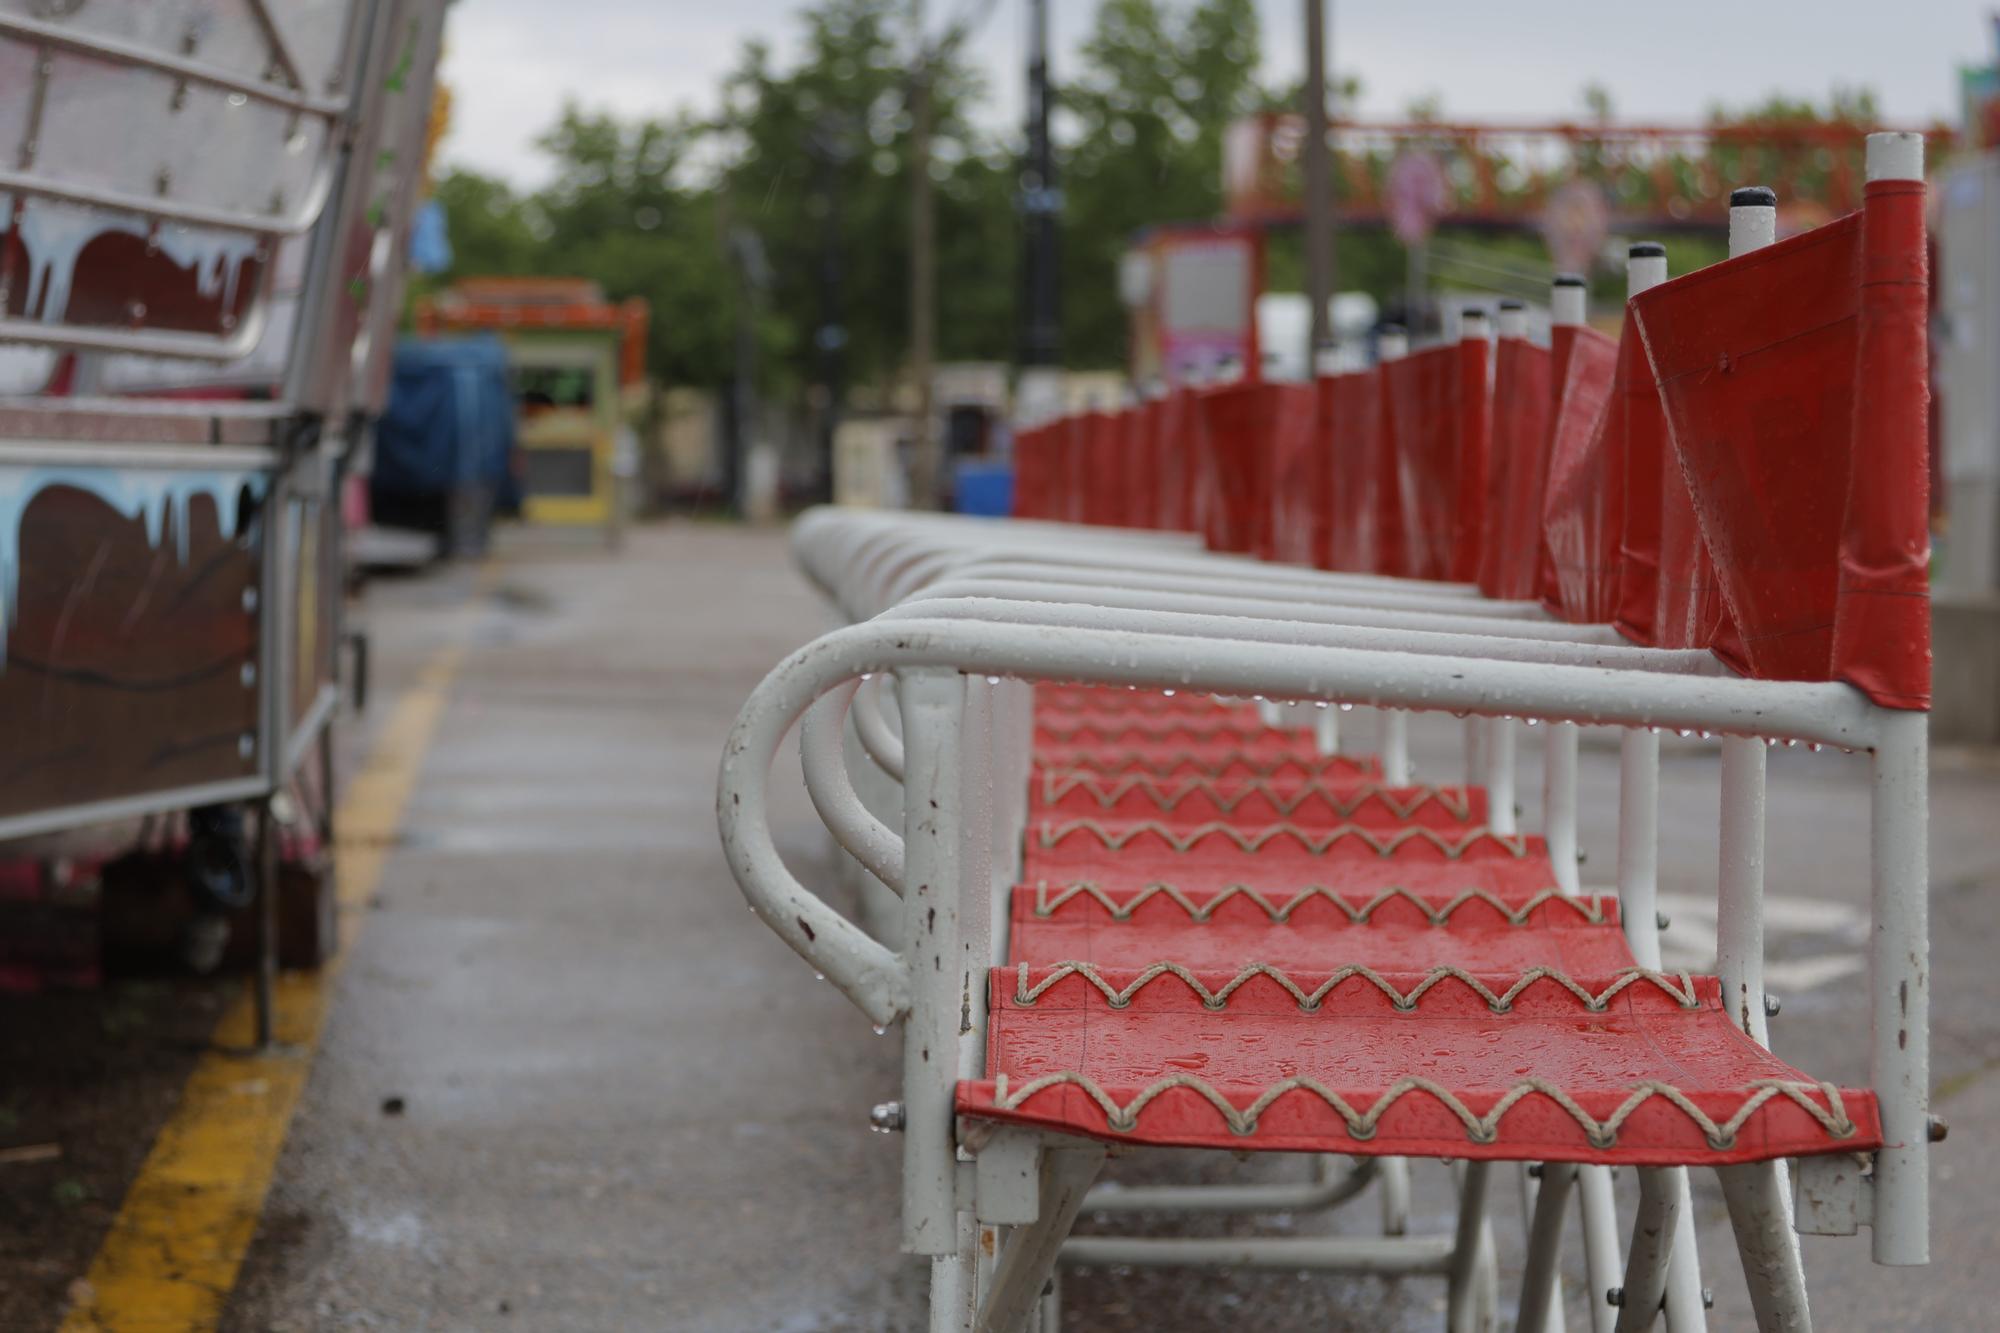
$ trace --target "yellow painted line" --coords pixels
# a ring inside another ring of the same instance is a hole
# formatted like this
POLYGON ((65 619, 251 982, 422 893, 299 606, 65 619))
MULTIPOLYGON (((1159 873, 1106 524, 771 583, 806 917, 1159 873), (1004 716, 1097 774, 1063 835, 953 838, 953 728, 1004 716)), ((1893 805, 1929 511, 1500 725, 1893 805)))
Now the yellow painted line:
POLYGON ((280 1150, 310 1069, 338 972, 373 896, 464 653, 463 635, 436 653, 382 726, 364 768, 351 781, 336 811, 336 890, 342 909, 342 946, 331 963, 316 973, 281 973, 275 993, 274 1048, 261 1053, 254 1050, 254 999, 248 986, 227 1009, 121 1206, 61 1327, 62 1333, 174 1333, 210 1329, 218 1322, 256 1228, 280 1150))

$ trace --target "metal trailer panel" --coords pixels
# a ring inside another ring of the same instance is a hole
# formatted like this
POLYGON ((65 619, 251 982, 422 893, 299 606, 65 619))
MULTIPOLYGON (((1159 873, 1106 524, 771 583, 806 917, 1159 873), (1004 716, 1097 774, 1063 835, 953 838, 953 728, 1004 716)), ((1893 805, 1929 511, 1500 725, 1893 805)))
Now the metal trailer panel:
POLYGON ((501 331, 515 373, 517 393, 533 388, 537 372, 575 372, 589 379, 591 402, 578 406, 555 406, 521 417, 516 439, 523 470, 523 513, 530 522, 560 525, 601 526, 612 521, 615 437, 619 420, 618 354, 622 333, 617 330, 579 330, 518 329, 501 331))
MULTIPOLYGON (((285 386, 276 403, 29 399, 0 402, 0 628, 0 839, 220 801, 259 799, 284 786, 334 715, 342 579, 338 485, 341 458, 356 435, 355 329, 392 320, 400 300, 401 248, 427 121, 444 0, 268 0, 241 12, 272 14, 273 26, 250 42, 198 0, 148 6, 91 4, 102 31, 50 36, 17 15, 25 0, 0 0, 0 65, 13 45, 110 52, 99 75, 106 91, 178 82, 235 89, 250 107, 283 106, 303 120, 323 114, 334 128, 325 188, 333 203, 307 217, 295 324, 276 358, 260 354, 258 378, 285 386), (191 72, 148 47, 172 14, 207 25, 197 46, 218 65, 191 72), (280 86, 308 49, 323 52, 335 71, 310 107, 280 86), (268 87, 246 91, 229 82, 254 50, 270 54, 268 87), (357 125, 341 127, 351 93, 357 125)), ((158 338, 160 326, 137 317, 108 332, 53 313, 48 320, 0 318, 0 337, 26 337, 46 347, 224 355, 254 351, 260 330, 211 322, 195 342, 158 338)), ((182 199, 172 191, 120 257, 87 237, 68 276, 73 296, 157 279, 151 245, 177 223, 182 199)), ((0 240, 0 291, 28 256, 14 200, 0 195, 11 228, 0 240)), ((261 310, 267 274, 249 275, 269 251, 244 259, 232 310, 261 310)), ((73 181, 38 168, 34 197, 65 208, 79 203, 73 181)), ((211 251, 196 274, 228 286, 228 262, 211 251)), ((5 141, 15 85, 0 77, 0 143, 5 141)), ((225 204, 234 176, 205 184, 225 204)), ((273 244, 283 228, 260 224, 261 244, 273 244)), ((47 312, 49 269, 33 308, 47 312)))
POLYGON ((272 451, 240 448, 160 449, 142 465, 121 448, 105 464, 89 458, 87 448, 9 449, 0 459, 0 704, 7 744, 0 770, 0 836, 77 823, 124 802, 171 809, 178 793, 267 784, 262 698, 272 451))
POLYGON ((263 0, 225 7, 208 0, 108 0, 86 5, 52 6, 37 0, 0 0, 0 146, 11 163, 0 171, 0 338, 82 350, 123 351, 228 359, 248 353, 264 327, 277 242, 312 228, 332 195, 358 58, 378 0, 263 0))

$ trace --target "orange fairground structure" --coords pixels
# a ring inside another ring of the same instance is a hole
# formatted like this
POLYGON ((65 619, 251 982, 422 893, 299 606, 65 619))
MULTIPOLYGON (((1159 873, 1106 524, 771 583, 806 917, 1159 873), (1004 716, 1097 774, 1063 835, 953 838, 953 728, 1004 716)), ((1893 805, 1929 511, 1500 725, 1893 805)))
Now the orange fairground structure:
POLYGON ((641 298, 609 303, 596 283, 583 278, 468 278, 415 308, 415 325, 422 334, 492 332, 506 343, 515 381, 523 513, 532 522, 613 527, 619 517, 617 439, 628 409, 643 389, 649 307, 641 298))

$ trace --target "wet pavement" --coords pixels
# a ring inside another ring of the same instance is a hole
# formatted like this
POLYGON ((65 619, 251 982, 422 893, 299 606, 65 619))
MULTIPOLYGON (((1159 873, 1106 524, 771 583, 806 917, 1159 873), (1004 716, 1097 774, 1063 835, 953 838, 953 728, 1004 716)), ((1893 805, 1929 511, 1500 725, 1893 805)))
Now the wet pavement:
MULTIPOLYGON (((355 749, 449 634, 470 633, 467 653, 361 936, 337 981, 328 1029, 223 1327, 233 1330, 462 1329, 747 1331, 898 1330, 922 1328, 924 1270, 896 1252, 898 1144, 867 1131, 867 1106, 895 1094, 898 1051, 752 918, 728 877, 714 833, 713 777, 725 732, 749 687, 787 651, 831 623, 773 533, 682 523, 634 531, 622 556, 540 535, 507 543, 494 575, 462 571, 374 585, 363 612, 374 637, 377 702, 348 739, 355 749)), ((1862 1239, 1805 1243, 1820 1328, 1991 1328, 1986 1279, 2000 1259, 1984 1189, 2000 1179, 2000 1030, 1993 953, 2000 896, 2000 756, 1943 753, 1934 773, 1935 1084, 1953 1135, 1937 1153, 1935 1263, 1928 1271, 1873 1268, 1862 1239)), ((1865 769, 1858 758, 1774 753, 1768 859, 1778 1053, 1820 1077, 1864 1079, 1865 769)), ((1072 1330, 1358 1330, 1438 1327, 1442 1283, 1294 1275, 1101 1270, 1065 1277, 1066 1327, 1072 1330)), ((1672 965, 1702 966, 1715 858, 1714 753, 1694 742, 1668 745, 1661 824, 1672 965)), ((815 884, 832 884, 830 849, 787 758, 774 777, 774 826, 787 859, 815 884)), ((1718 1194, 1696 1173, 1705 1267, 1717 1330, 1751 1323, 1718 1194)), ((1616 751, 1591 740, 1584 755, 1586 882, 1609 877, 1616 751)), ((1116 1164, 1123 1179, 1299 1175, 1298 1159, 1143 1157, 1116 1164)), ((1161 1224, 1180 1233, 1369 1231, 1376 1211, 1369 1195, 1335 1216, 1161 1224)), ((1507 1303, 1516 1289, 1518 1200, 1506 1176, 1495 1195, 1507 1303)), ((1420 776, 1453 781, 1450 723, 1418 728, 1420 776)), ((1448 1225, 1442 1168, 1417 1164, 1416 1227, 1448 1225)), ((1564 1282, 1571 1328, 1588 1327, 1573 1223, 1564 1282)), ((1522 787, 1533 810, 1535 745, 1524 742, 1522 787)), ((134 1115, 135 1160, 151 1130, 134 1115)))

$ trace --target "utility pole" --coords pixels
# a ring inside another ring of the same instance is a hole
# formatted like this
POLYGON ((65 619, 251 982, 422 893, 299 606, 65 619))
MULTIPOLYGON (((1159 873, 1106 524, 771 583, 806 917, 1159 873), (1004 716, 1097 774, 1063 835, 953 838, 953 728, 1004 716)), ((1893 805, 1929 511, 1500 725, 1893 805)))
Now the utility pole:
POLYGON ((1024 226, 1020 363, 1026 380, 1038 368, 1052 369, 1060 365, 1059 217, 1062 204, 1050 132, 1051 104, 1048 57, 1048 0, 1029 0, 1026 154, 1022 176, 1020 203, 1024 226))
POLYGON ((1334 215, 1331 175, 1331 151, 1326 94, 1326 14, 1333 0, 1303 0, 1306 60, 1304 102, 1306 133, 1304 164, 1305 186, 1305 260, 1307 293, 1310 306, 1310 337, 1306 365, 1313 374, 1319 354, 1333 346, 1329 307, 1335 288, 1334 215))
POLYGON ((842 188, 844 169, 852 154, 847 125, 835 112, 824 112, 809 139, 817 162, 820 241, 819 270, 819 323, 814 338, 822 402, 818 404, 818 445, 822 500, 832 500, 834 492, 834 443, 843 406, 846 333, 843 296, 844 228, 842 188))
POLYGON ((934 79, 940 52, 924 34, 924 0, 913 0, 912 6, 916 53, 911 75, 910 106, 912 117, 911 174, 910 371, 914 384, 914 432, 910 474, 911 506, 922 511, 935 508, 938 502, 940 462, 931 422, 935 347, 935 223, 932 181, 930 177, 934 79))
POLYGON ((730 223, 725 239, 740 282, 734 336, 734 372, 730 408, 729 445, 724 455, 723 484, 725 500, 739 517, 747 517, 753 507, 746 492, 747 461, 758 440, 757 356, 756 321, 771 279, 760 237, 746 226, 730 223))

